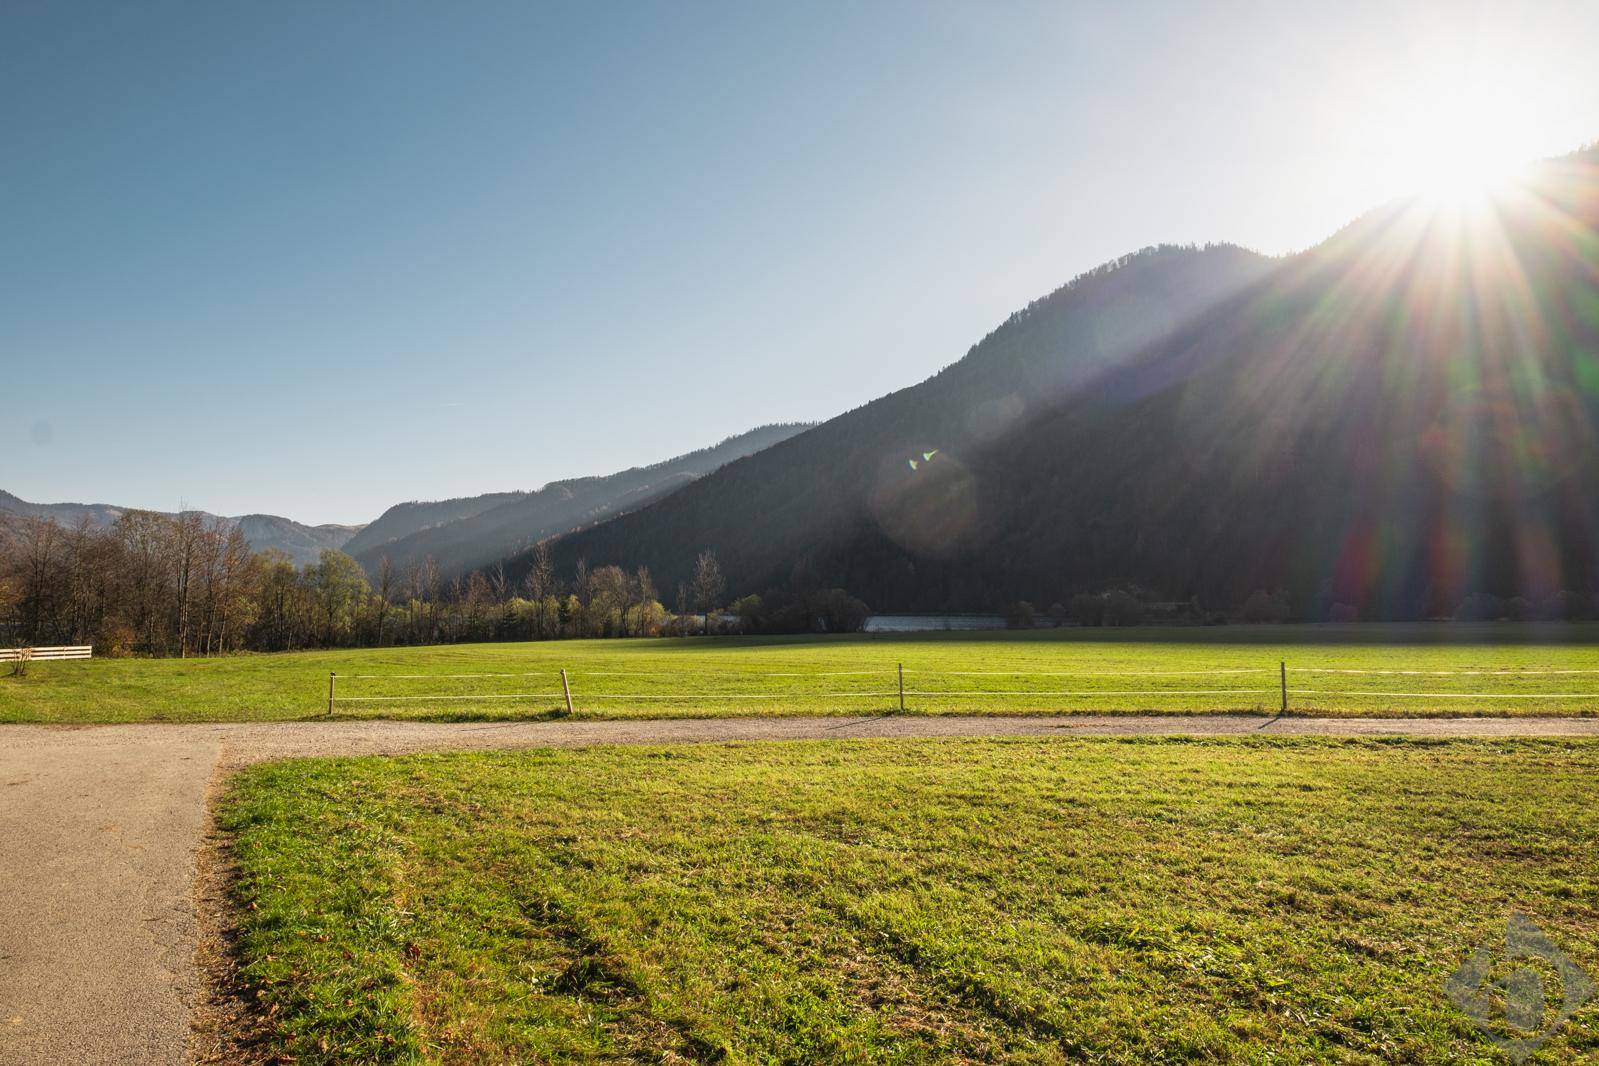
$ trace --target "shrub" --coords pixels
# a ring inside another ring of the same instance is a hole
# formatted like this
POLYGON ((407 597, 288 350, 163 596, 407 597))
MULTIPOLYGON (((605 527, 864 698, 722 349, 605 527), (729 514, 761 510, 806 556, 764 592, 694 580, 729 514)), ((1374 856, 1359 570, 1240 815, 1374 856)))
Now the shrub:
POLYGON ((1130 593, 1122 590, 1113 590, 1103 595, 1102 620, 1104 625, 1120 627, 1138 625, 1144 618, 1144 604, 1130 593))
POLYGON ((1026 601, 1015 601, 1007 607, 1005 613, 1005 620, 1007 628, 1014 629, 1029 629, 1034 628, 1036 621, 1036 613, 1032 604, 1026 601))
POLYGON ((1476 592, 1467 596, 1457 609, 1453 619, 1458 622, 1485 621, 1497 620, 1505 615, 1504 604, 1497 596, 1483 592, 1476 592))
POLYGON ((751 633, 759 631, 764 615, 764 605, 760 596, 752 594, 738 599, 732 604, 730 609, 740 620, 741 631, 751 633))
POLYGON ((1571 591, 1564 590, 1540 598, 1532 608, 1532 617, 1542 620, 1554 621, 1571 620, 1576 618, 1578 614, 1577 598, 1571 591))
POLYGON ((869 607, 862 601, 841 588, 831 588, 811 597, 811 615, 818 619, 823 632, 834 633, 861 632, 870 613, 869 607))
POLYGON ((1080 593, 1072 597, 1069 604, 1069 615, 1081 626, 1097 626, 1101 624, 1103 616, 1103 601, 1102 597, 1085 593, 1080 593))
POLYGON ((1340 602, 1335 602, 1331 606, 1327 615, 1330 622, 1345 624, 1358 622, 1359 618, 1358 609, 1352 605, 1340 602))
POLYGON ((1241 611, 1242 620, 1247 623, 1262 624, 1282 623, 1288 619, 1290 612, 1286 594, 1281 592, 1273 594, 1268 593, 1263 590, 1258 590, 1247 599, 1241 611))

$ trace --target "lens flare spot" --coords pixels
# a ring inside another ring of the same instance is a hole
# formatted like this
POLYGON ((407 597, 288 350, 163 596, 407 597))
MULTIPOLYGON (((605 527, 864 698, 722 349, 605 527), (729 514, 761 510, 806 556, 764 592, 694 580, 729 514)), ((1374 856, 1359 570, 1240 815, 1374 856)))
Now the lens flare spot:
POLYGON ((938 462, 908 460, 909 474, 898 458, 882 466, 869 501, 870 515, 884 535, 910 553, 931 558, 949 558, 974 549, 982 541, 982 507, 977 479, 960 461, 936 448, 917 453, 937 456, 938 462))

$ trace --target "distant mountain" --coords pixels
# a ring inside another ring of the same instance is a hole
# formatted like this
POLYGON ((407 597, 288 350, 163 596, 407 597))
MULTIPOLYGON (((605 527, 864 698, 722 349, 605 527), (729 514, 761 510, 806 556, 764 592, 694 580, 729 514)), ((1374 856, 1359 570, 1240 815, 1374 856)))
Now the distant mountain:
POLYGON ((276 550, 285 553, 297 565, 317 562, 323 549, 343 550, 350 539, 364 527, 357 525, 328 524, 308 526, 280 516, 253 514, 234 518, 254 551, 276 550))
MULTIPOLYGON (((651 465, 609 475, 552 482, 540 490, 503 492, 431 502, 411 502, 394 505, 370 525, 307 525, 280 516, 255 514, 221 520, 236 523, 254 551, 282 551, 297 565, 316 562, 324 549, 344 550, 373 571, 384 556, 402 568, 433 556, 446 578, 495 562, 537 541, 655 501, 726 463, 803 432, 808 424, 762 426, 701 450, 651 465)), ((86 518, 96 526, 109 526, 130 508, 105 504, 36 504, 0 490, 0 513, 48 518, 68 527, 86 518)))
POLYGON ((1230 247, 1149 250, 1094 271, 1016 314, 945 371, 715 473, 657 503, 558 541, 557 565, 649 565, 663 590, 686 578, 698 550, 716 550, 733 596, 782 584, 802 558, 812 579, 844 586, 879 610, 986 609, 1020 597, 1044 606, 1078 592, 1134 584, 1166 598, 1235 606, 1257 589, 1286 591, 1299 617, 1322 617, 1339 602, 1371 618, 1445 613, 1473 591, 1535 599, 1564 588, 1590 595, 1599 580, 1599 155, 1589 152, 1544 164, 1523 188, 1503 193, 1482 213, 1405 200, 1369 214, 1311 251, 1273 261, 1230 247))
POLYGON ((808 424, 767 425, 724 440, 717 445, 651 465, 607 475, 552 482, 535 492, 504 493, 432 503, 398 505, 344 547, 371 573, 384 557, 401 570, 432 557, 446 578, 494 563, 545 538, 570 531, 660 499, 732 461, 751 455, 806 431, 808 424))
POLYGON ((127 509, 105 504, 58 503, 54 504, 31 503, 0 489, 0 513, 52 519, 65 527, 75 525, 86 518, 97 527, 112 524, 127 509))
MULTIPOLYGON (((308 526, 280 516, 254 514, 221 520, 238 524, 252 549, 256 551, 276 550, 284 552, 297 565, 316 562, 324 548, 340 549, 362 527, 341 525, 308 526)), ((0 514, 12 514, 51 519, 64 526, 74 526, 86 518, 95 526, 109 526, 131 508, 102 504, 59 503, 55 504, 32 503, 0 490, 0 514)))

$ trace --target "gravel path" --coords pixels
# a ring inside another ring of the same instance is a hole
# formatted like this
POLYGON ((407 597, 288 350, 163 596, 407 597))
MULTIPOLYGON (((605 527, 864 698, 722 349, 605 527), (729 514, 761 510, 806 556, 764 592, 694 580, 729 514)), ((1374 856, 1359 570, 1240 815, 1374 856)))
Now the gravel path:
POLYGON ((215 776, 251 762, 284 757, 622 743, 657 743, 882 737, 1274 734, 1460 736, 1599 736, 1599 718, 1329 719, 1232 716, 897 717, 706 719, 452 724, 389 722, 88 726, 0 726, 0 1064, 110 1063, 175 1064, 185 1061, 196 993, 194 884, 196 855, 206 826, 206 795, 215 776))

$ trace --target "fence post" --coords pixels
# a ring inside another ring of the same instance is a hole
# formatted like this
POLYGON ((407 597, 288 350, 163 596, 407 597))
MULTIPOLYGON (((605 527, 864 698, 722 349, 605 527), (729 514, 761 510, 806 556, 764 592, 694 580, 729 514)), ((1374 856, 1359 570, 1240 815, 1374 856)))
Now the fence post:
POLYGON ((560 670, 567 715, 570 715, 574 713, 572 698, 568 678, 567 670, 563 668, 560 670))
POLYGON ((330 672, 329 677, 328 704, 327 714, 331 717, 334 713, 336 676, 336 672, 330 672))
POLYGON ((1286 678, 1286 661, 1280 661, 1281 679, 1281 705, 1280 714, 1286 715, 1288 711, 1288 694, 1286 678))
POLYGON ((899 711, 905 712, 905 698, 903 668, 902 661, 898 666, 899 711))

